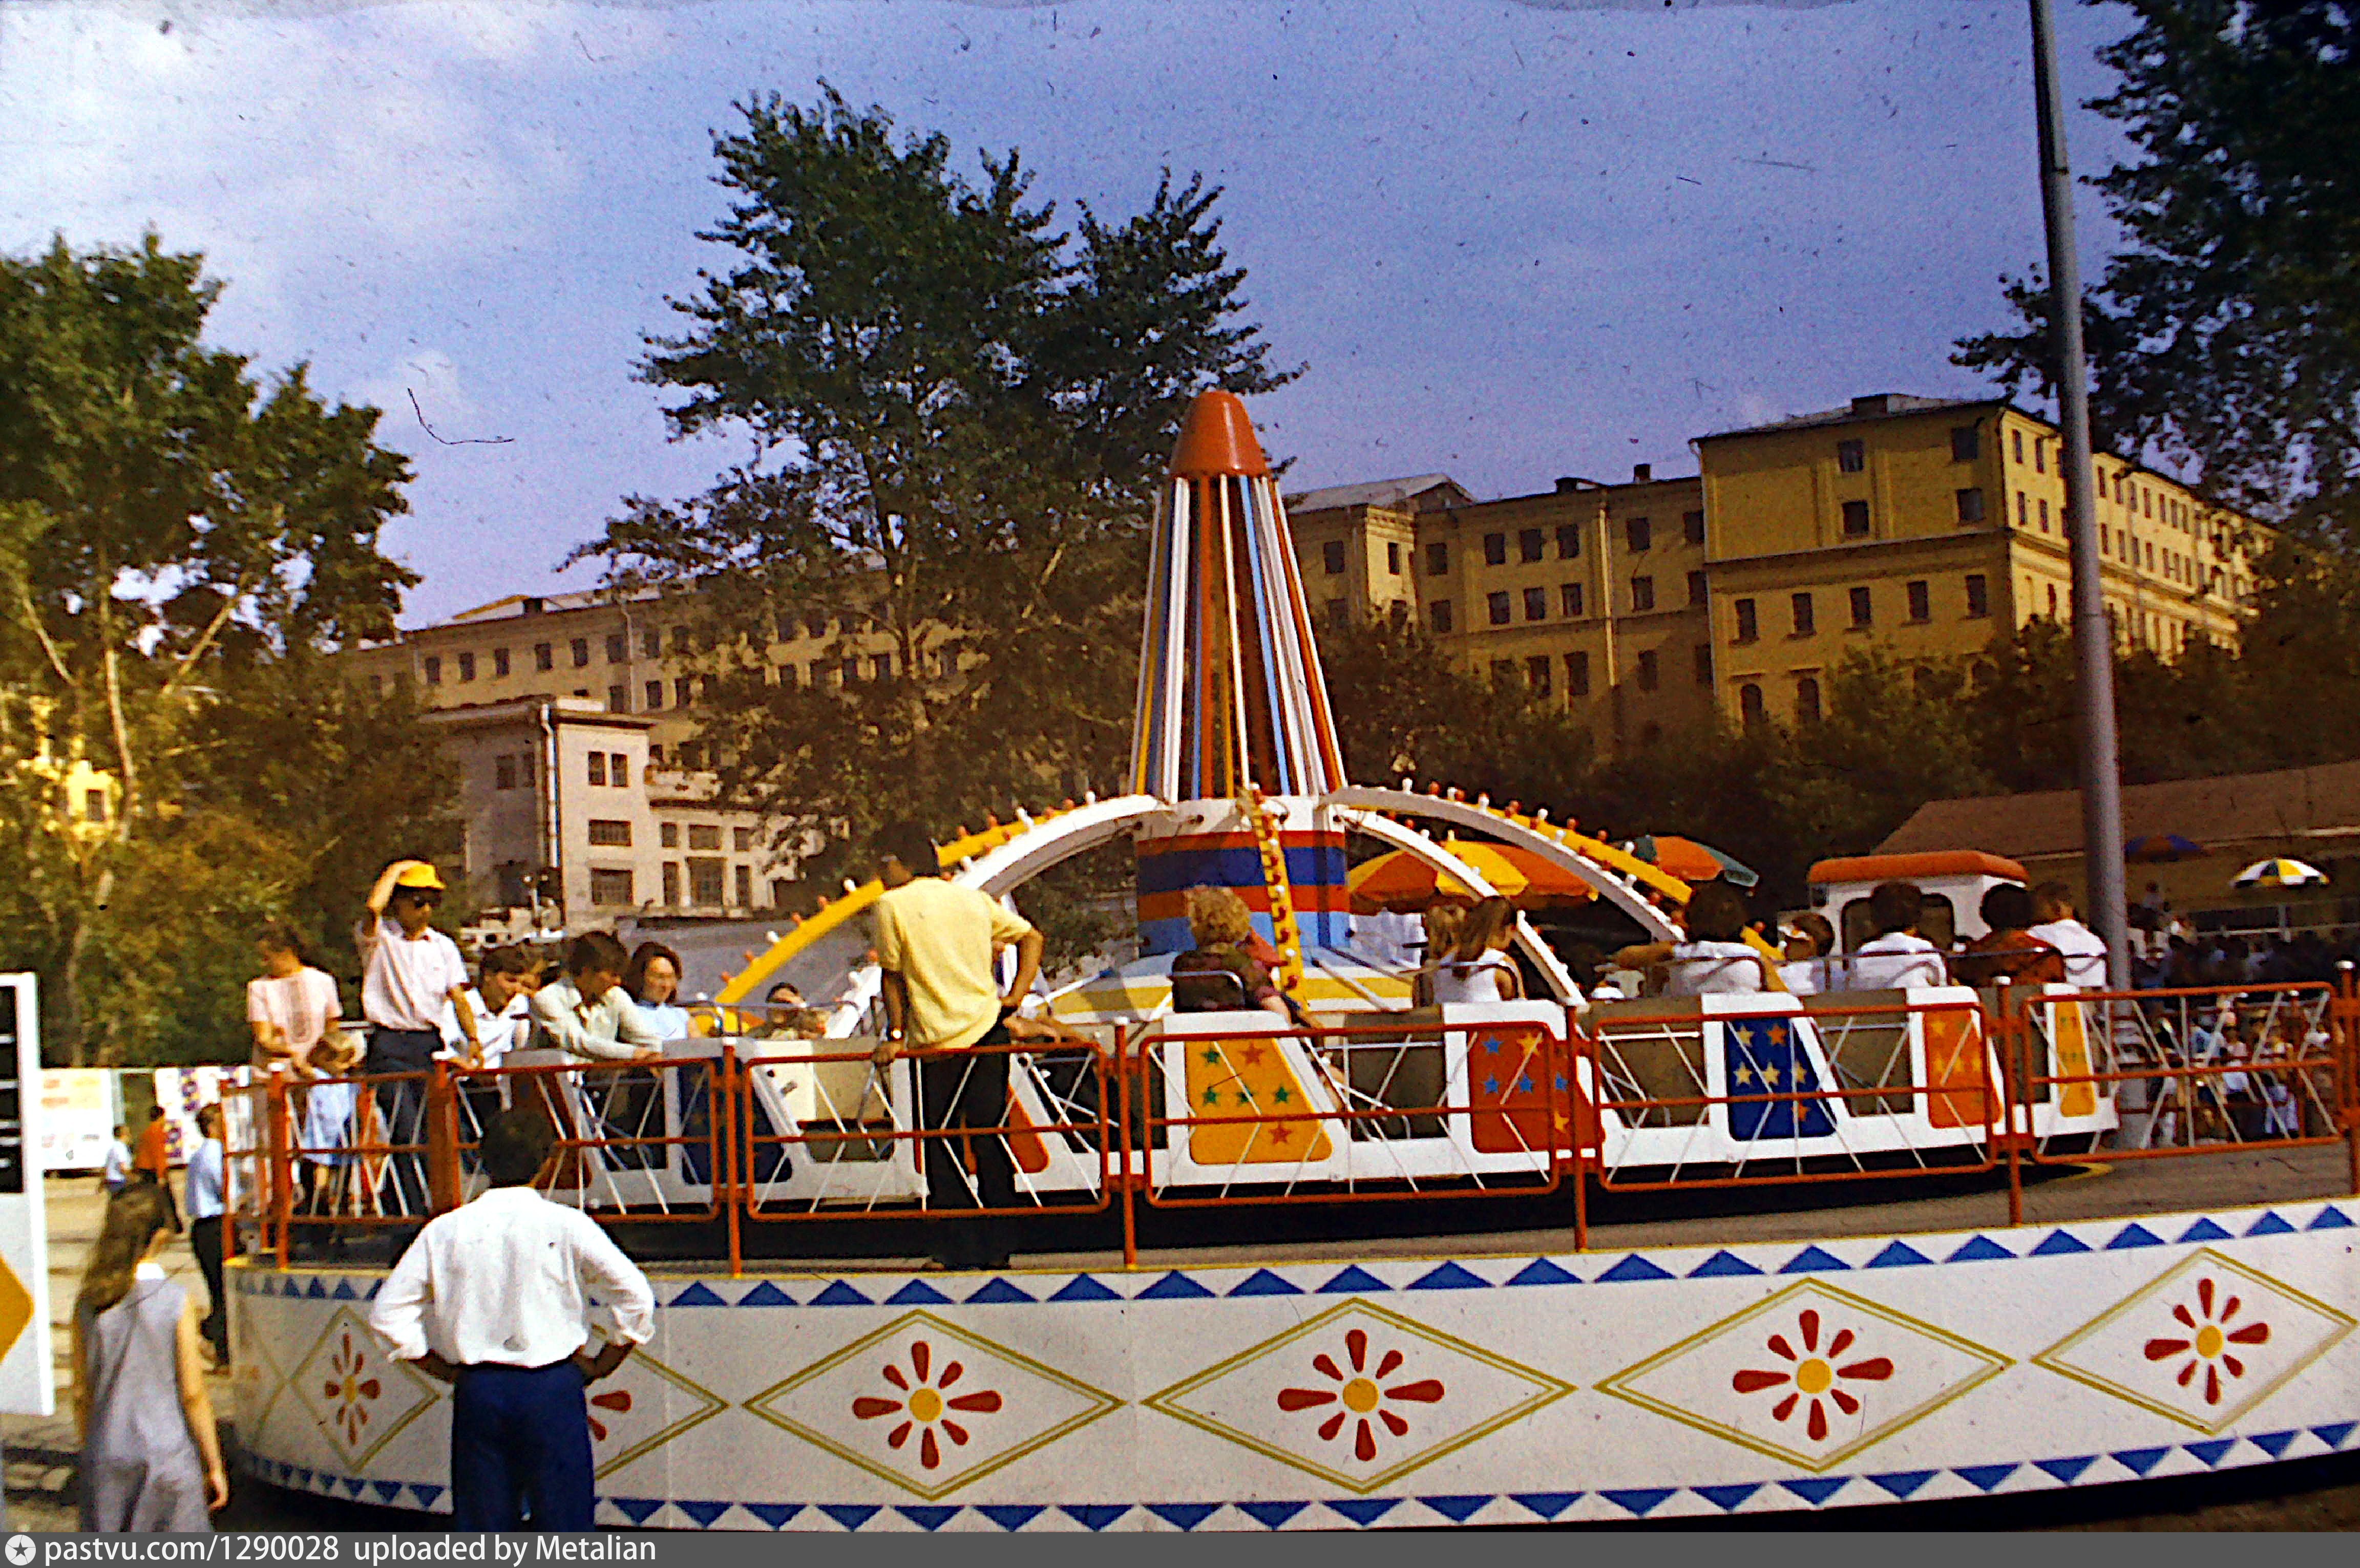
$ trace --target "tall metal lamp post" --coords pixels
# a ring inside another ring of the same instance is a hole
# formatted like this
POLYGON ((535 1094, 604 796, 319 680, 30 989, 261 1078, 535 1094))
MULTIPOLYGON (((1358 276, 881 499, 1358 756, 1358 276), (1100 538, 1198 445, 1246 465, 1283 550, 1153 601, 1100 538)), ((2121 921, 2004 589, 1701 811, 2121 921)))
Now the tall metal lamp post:
POLYGON ((2096 515, 2097 493, 2090 433, 2079 266, 2075 243, 2071 184, 2050 0, 2029 0, 2043 200, 2067 489, 2080 750, 2079 758, 2090 925, 2107 945, 2109 987, 2126 989, 2130 979, 2117 732, 2113 670, 2114 629, 2104 601, 2096 515))

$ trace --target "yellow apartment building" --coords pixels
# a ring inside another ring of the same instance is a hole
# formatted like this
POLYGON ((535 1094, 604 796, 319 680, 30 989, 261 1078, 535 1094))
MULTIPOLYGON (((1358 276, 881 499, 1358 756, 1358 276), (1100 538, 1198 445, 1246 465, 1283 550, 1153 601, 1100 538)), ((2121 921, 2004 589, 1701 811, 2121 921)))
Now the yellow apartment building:
MULTIPOLYGON (((1441 474, 1309 492, 1288 501, 1307 593, 1323 614, 1412 614, 1464 668, 1568 706, 1609 755, 1625 752, 1712 721, 1809 723, 1822 711, 1826 676, 1855 648, 1907 664, 1981 654, 2004 629, 2070 612, 2064 492, 2056 428, 2000 400, 1942 400, 1881 393, 1837 409, 1698 438, 1699 474, 1660 481, 1644 464, 1623 484, 1564 477, 1547 493, 1479 503, 1441 474)), ((2250 590, 2251 526, 2161 474, 2104 456, 2097 461, 2107 603, 2121 643, 2175 658, 2196 637, 2234 644, 2250 590)))

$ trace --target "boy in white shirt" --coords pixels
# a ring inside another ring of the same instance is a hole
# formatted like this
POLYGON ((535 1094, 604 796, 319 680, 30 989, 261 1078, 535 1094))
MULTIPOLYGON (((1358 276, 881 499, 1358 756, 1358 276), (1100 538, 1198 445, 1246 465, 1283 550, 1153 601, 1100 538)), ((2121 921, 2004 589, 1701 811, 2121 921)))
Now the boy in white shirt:
POLYGON ((1850 962, 1850 985, 1854 990, 1894 989, 1914 986, 1939 986, 1949 985, 1948 970, 1938 948, 1918 931, 1924 903, 1923 892, 1913 883, 1892 881, 1875 887, 1868 902, 1871 923, 1877 934, 1856 950, 1850 962))
MULTIPOLYGON (((445 887, 432 866, 419 860, 400 860, 387 866, 368 897, 366 916, 355 927, 355 941, 364 968, 362 995, 368 1036, 364 1072, 370 1075, 426 1073, 442 1041, 440 1024, 447 1000, 464 1034, 472 1043, 475 1038, 475 1015, 466 999, 467 978, 464 961, 452 939, 431 927, 445 887)), ((385 1118, 388 1142, 393 1146, 423 1145, 424 1083, 413 1077, 381 1086, 375 1091, 385 1118)), ((424 1213, 428 1205, 424 1164, 415 1152, 388 1156, 392 1199, 403 1213, 424 1213)))
POLYGON ((2108 983, 2108 953, 2105 942, 2079 920, 2070 888, 2060 881, 2040 883, 2032 892, 2038 923, 2028 929, 2030 934, 2056 948, 2064 956, 2067 983, 2086 988, 2105 988, 2108 983))
POLYGON ((511 946, 490 950, 480 962, 480 983, 464 994, 476 1027, 473 1051, 459 1024, 455 1006, 446 1004, 440 1027, 445 1049, 436 1054, 461 1066, 496 1069, 508 1051, 524 1049, 530 1029, 531 982, 539 971, 535 961, 522 947, 511 946))

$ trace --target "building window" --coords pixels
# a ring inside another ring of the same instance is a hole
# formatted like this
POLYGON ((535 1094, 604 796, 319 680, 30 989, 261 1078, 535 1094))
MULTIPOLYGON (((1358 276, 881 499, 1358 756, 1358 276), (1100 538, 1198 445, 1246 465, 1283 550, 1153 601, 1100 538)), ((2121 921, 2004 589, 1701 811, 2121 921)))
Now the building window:
POLYGON ((650 711, 660 711, 663 706, 664 686, 661 681, 650 681, 644 683, 643 693, 645 710, 650 711))
POLYGON ((1714 680, 1714 669, 1711 646, 1709 642, 1695 644, 1694 648, 1694 672, 1696 683, 1700 686, 1710 687, 1714 680))
POLYGON ((475 655, 472 651, 457 654, 458 680, 464 682, 473 681, 475 677, 475 655))
POLYGON ((1846 501, 1841 506, 1842 531, 1846 537, 1866 536, 1870 531, 1870 509, 1866 501, 1846 501))
POLYGON ((510 653, 508 648, 503 647, 493 649, 493 674, 496 679, 504 679, 509 676, 511 670, 510 653))
POLYGON ((508 754, 494 757, 495 788, 498 790, 509 790, 517 788, 517 775, 515 758, 508 754))
POLYGON ((1523 605, 1524 618, 1527 621, 1546 620, 1547 614, 1547 594, 1546 589, 1541 587, 1531 587, 1523 591, 1523 605))
POLYGON ((2049 503, 2045 497, 2038 501, 2038 518, 2039 529, 2045 533, 2050 531, 2050 515, 2049 503))
POLYGON ((1635 576, 1631 581, 1631 597, 1633 613, 1642 613, 1652 611, 1655 605, 1653 576, 1635 576))
POLYGON ((1344 542, 1339 539, 1324 542, 1321 548, 1324 572, 1330 575, 1340 575, 1346 572, 1346 550, 1344 542))
POLYGON ((606 782, 606 753, 595 751, 587 754, 587 782, 593 786, 604 787, 606 782))
POLYGON ((1448 543, 1430 543, 1426 548, 1426 571, 1429 575, 1442 575, 1448 573, 1449 554, 1448 543))
POLYGON ((1873 609, 1870 589, 1864 585, 1849 590, 1849 600, 1852 624, 1855 628, 1870 626, 1873 623, 1873 609))
POLYGON ((681 879, 679 864, 666 861, 661 866, 662 901, 666 907, 678 907, 681 901, 681 879))
POLYGON ((1506 564, 1507 541, 1505 533, 1492 533, 1485 535, 1483 547, 1486 564, 1495 566, 1506 564))
POLYGON ((739 865, 734 867, 736 898, 738 906, 743 908, 750 908, 752 904, 751 871, 748 866, 739 865))
POLYGON ((1955 490, 1954 496, 1958 522, 1962 526, 1979 524, 1985 520, 1984 493, 1978 486, 1955 490))
POLYGON ((1692 571, 1687 573, 1688 603, 1689 608, 1702 607, 1707 604, 1708 589, 1706 573, 1701 571, 1692 571))
POLYGON ((1790 602, 1792 634, 1797 637, 1807 637, 1814 635, 1816 629, 1814 595, 1808 591, 1792 594, 1790 602))
POLYGON ((1767 714, 1761 687, 1757 682, 1747 681, 1741 686, 1738 692, 1741 723, 1749 728, 1760 725, 1767 714))
POLYGON ((1560 585, 1559 595, 1561 614, 1568 618, 1579 618, 1584 615, 1584 585, 1578 583, 1567 583, 1560 585))
POLYGON ((1733 602, 1735 626, 1734 641, 1742 644, 1754 642, 1758 637, 1758 624, 1755 601, 1751 598, 1740 598, 1733 602))
POLYGON ((2023 435, 2021 430, 2011 431, 2014 461, 2020 464, 2025 461, 2025 454, 2023 435))
POLYGON ((1491 665, 1491 682, 1495 688, 1503 688, 1515 678, 1516 665, 1513 659, 1494 659, 1491 665))
POLYGON ((2047 609, 2049 618, 2055 620, 2059 617, 2060 604, 2058 591, 2054 583, 2047 587, 2047 609))
POLYGON ((598 907, 628 907, 634 904, 634 874, 628 869, 593 868, 590 873, 591 903, 598 907))
POLYGON ((1551 695, 1552 663, 1546 655, 1528 657, 1525 660, 1525 676, 1528 691, 1535 697, 1546 698, 1551 695))
POLYGON ((736 827, 731 830, 732 849, 737 853, 749 853, 753 847, 753 830, 746 827, 736 827))
POLYGON ((1505 626, 1511 623, 1511 595, 1503 591, 1491 593, 1487 598, 1487 604, 1489 623, 1493 626, 1505 626))
POLYGON ((661 846, 667 849, 677 849, 680 845, 679 823, 667 822, 661 824, 660 831, 661 846))
POLYGON ((2016 495, 2017 526, 2021 528, 2030 527, 2029 511, 2029 497, 2026 493, 2019 491, 2016 495))
POLYGON ((890 654, 873 656, 870 661, 872 679, 880 681, 891 681, 894 670, 894 657, 890 654))
POLYGON ((1907 617, 1912 623, 1922 623, 1930 619, 1930 597, 1928 583, 1922 580, 1912 580, 1905 584, 1907 617))
POLYGON ((1987 617, 1990 613, 1988 580, 1983 574, 1970 574, 1965 578, 1966 613, 1971 619, 1987 617))
POLYGON ((1797 679, 1796 692, 1796 716, 1798 724, 1816 724, 1821 717, 1820 685, 1815 677, 1804 676, 1797 679))
POLYGON ((610 786, 617 788, 628 788, 629 783, 629 760, 627 754, 609 754, 608 769, 610 786))
POLYGON ((553 670, 553 651, 552 645, 546 643, 535 644, 533 648, 536 671, 546 672, 553 670))
POLYGON ((1950 444, 1953 462, 1963 463, 1978 461, 1980 454, 1979 426, 1953 427, 1950 431, 1950 444))
POLYGON ((620 713, 628 712, 628 691, 627 686, 616 685, 608 689, 606 702, 609 712, 620 713))
POLYGON ((1683 515, 1684 539, 1691 547, 1702 547, 1705 543, 1705 514, 1701 509, 1687 511, 1683 515))
POLYGON ((628 658, 628 637, 622 633, 607 634, 604 639, 606 661, 611 664, 626 662, 628 658))
POLYGON ((627 820, 604 820, 593 819, 586 823, 588 843, 595 847, 630 847, 632 844, 632 824, 627 820))
POLYGON ((1657 691, 1660 685, 1660 673, 1658 655, 1655 649, 1642 650, 1637 656, 1636 682, 1640 691, 1651 692, 1657 691))
POLYGON ((1864 469, 1864 444, 1860 439, 1838 441, 1837 453, 1840 471, 1845 473, 1862 473, 1864 469))
POLYGON ((590 663, 590 654, 588 638, 584 637, 571 638, 570 647, 573 667, 577 668, 585 668, 590 663))
POLYGON ((1626 548, 1633 552, 1644 552, 1651 549, 1652 527, 1650 518, 1642 517, 1625 519, 1626 548))
POLYGON ((1545 548, 1545 535, 1542 529, 1535 528, 1520 530, 1518 537, 1520 562, 1528 563, 1538 562, 1544 559, 1545 548))
POLYGON ((694 685, 690 677, 677 677, 672 682, 673 706, 684 708, 692 705, 694 699, 694 685))
POLYGON ((1430 602, 1428 608, 1429 621, 1432 631, 1438 635, 1448 635, 1453 629, 1453 604, 1446 599, 1430 602))
POLYGON ((1566 685, 1568 697, 1587 697, 1590 693, 1589 655, 1582 651, 1572 651, 1563 655, 1566 676, 1566 685))
POLYGON ((1399 575, 1402 571, 1401 545, 1395 541, 1388 541, 1386 545, 1387 572, 1393 575, 1399 575))
POLYGON ((2037 473, 2046 473, 2045 452, 2046 442, 2037 438, 2032 446, 2033 464, 2037 473))
POLYGON ((716 824, 691 824, 688 829, 687 846, 691 851, 719 851, 722 847, 721 827, 716 824))
POLYGON ((429 656, 423 659, 423 675, 425 683, 431 686, 436 686, 442 684, 442 659, 435 656, 429 656))
POLYGON ((1555 530, 1557 556, 1560 560, 1579 559, 1580 552, 1580 528, 1577 524, 1559 525, 1555 530))
POLYGON ((704 907, 722 907, 726 899, 726 877, 727 862, 716 858, 691 858, 687 861, 692 904, 704 907))

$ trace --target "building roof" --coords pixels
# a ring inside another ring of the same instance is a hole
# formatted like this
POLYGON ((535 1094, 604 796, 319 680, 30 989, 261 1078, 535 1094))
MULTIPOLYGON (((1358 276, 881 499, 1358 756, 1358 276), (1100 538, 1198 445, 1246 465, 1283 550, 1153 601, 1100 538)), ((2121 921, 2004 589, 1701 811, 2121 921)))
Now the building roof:
POLYGON ((1844 408, 1797 415, 1762 424, 1708 433, 1695 438, 1699 441, 1769 432, 1778 432, 1949 409, 1993 407, 2005 402, 1999 398, 1935 398, 1898 393, 1882 393, 1855 397, 1844 408))
POLYGON ((1289 512, 1306 512, 1366 506, 1399 508, 1404 504, 1442 490, 1451 493, 1439 503, 1445 506, 1471 504, 1476 498, 1445 474, 1434 473, 1317 489, 1285 497, 1284 503, 1289 512))
MULTIPOLYGON (((2234 845, 2260 845, 2360 833, 2360 762, 2129 786, 2121 792, 2125 839, 2174 833, 2213 851, 2234 845)), ((1972 848, 2021 859, 2078 855, 2082 849, 2080 791, 2064 790, 1929 801, 1877 847, 1882 855, 1972 848)))

